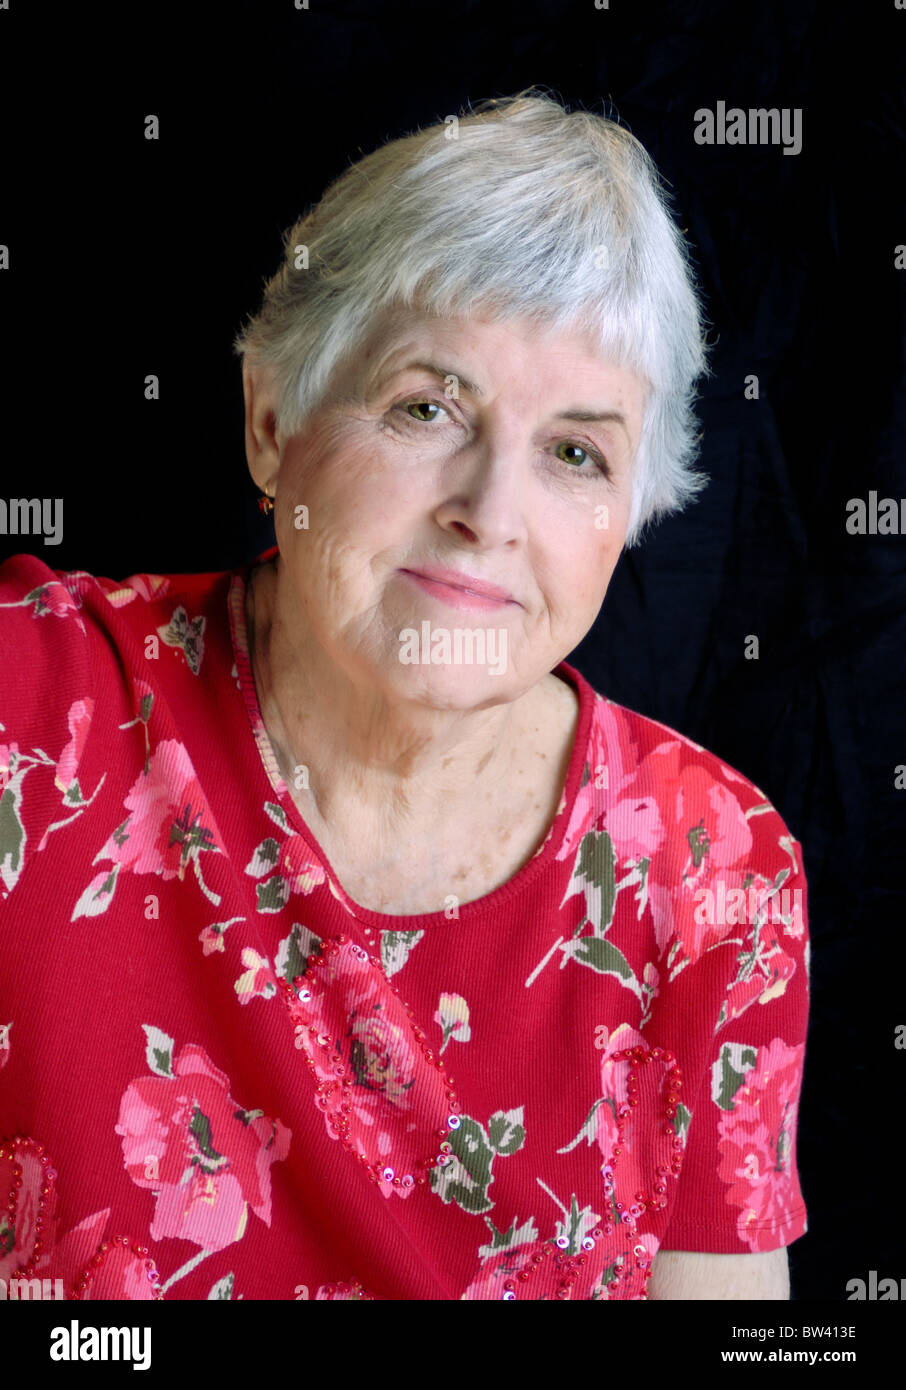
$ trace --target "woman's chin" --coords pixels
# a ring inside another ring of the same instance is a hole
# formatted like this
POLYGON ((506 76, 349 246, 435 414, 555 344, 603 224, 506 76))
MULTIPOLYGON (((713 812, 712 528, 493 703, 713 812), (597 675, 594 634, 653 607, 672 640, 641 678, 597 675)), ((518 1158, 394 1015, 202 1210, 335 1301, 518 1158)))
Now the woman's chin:
POLYGON ((512 700, 513 693, 506 678, 506 671, 497 674, 486 666, 424 665, 402 664, 389 677, 394 691, 403 699, 414 700, 437 709, 471 710, 481 706, 512 700))

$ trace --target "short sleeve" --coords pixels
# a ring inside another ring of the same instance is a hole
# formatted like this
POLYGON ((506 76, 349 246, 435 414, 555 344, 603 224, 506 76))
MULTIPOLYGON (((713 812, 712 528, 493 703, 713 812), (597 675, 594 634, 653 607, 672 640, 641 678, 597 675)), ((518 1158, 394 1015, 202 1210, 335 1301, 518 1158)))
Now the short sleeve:
POLYGON ((806 880, 800 844, 787 834, 780 818, 781 838, 796 867, 760 908, 756 904, 733 934, 741 943, 719 1012, 708 1063, 692 1110, 676 1204, 661 1244, 663 1250, 721 1253, 766 1252, 790 1245, 807 1231, 807 1215, 797 1169, 797 1123, 804 1068, 809 1010, 809 945, 806 880))
POLYGON ((88 625, 82 611, 81 573, 55 572, 34 555, 19 554, 0 564, 0 900, 10 899, 25 870, 55 832, 84 809, 87 798, 78 778, 90 738, 95 700, 88 625))

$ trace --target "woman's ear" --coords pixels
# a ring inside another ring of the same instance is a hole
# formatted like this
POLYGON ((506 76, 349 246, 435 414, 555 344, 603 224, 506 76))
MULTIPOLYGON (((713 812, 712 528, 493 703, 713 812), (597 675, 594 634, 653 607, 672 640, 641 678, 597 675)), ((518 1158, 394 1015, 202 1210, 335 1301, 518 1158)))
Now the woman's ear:
POLYGON ((276 424, 277 393, 276 388, 276 373, 272 367, 254 366, 243 358, 242 376, 245 405, 245 441, 247 460, 252 480, 264 492, 279 473, 282 439, 276 424))

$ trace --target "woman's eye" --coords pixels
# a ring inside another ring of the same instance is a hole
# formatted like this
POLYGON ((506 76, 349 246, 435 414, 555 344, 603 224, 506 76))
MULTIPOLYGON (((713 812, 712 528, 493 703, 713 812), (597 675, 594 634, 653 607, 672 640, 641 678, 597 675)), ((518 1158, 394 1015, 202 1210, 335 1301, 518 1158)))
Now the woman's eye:
MULTIPOLYGON (((603 459, 596 452, 569 441, 564 441, 556 446, 556 455, 560 460, 573 466, 570 471, 586 473, 595 469, 609 477, 609 470, 603 459)), ((437 402, 430 399, 415 399, 400 404, 395 408, 404 412, 408 419, 422 423, 433 423, 440 420, 443 416, 449 416, 449 412, 437 402)))
POLYGON ((557 455, 563 462, 582 464, 584 460, 601 465, 599 460, 591 455, 587 450, 573 443, 563 442, 557 446, 557 455))
POLYGON ((421 413, 415 414, 411 412, 443 412, 443 408, 438 403, 428 400, 414 401, 406 403, 403 408, 412 419, 430 423, 439 418, 438 414, 431 414, 421 413))

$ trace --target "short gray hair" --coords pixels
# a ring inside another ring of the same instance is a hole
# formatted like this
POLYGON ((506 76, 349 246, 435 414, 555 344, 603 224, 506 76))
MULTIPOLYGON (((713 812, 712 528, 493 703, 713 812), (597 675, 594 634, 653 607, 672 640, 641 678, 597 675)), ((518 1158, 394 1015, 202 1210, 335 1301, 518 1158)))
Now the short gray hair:
POLYGON ((633 492, 626 545, 636 545, 647 523, 687 505, 708 481, 693 469, 700 439, 693 410, 696 379, 707 369, 702 314, 686 242, 672 218, 657 169, 639 141, 616 121, 582 109, 572 112, 537 87, 501 100, 491 100, 378 148, 343 171, 315 206, 283 234, 284 254, 280 268, 265 285, 262 307, 234 339, 234 353, 276 371, 278 428, 295 434, 323 399, 336 366, 359 346, 378 314, 395 306, 415 306, 440 317, 478 314, 499 321, 520 315, 551 328, 591 330, 602 358, 637 372, 650 384, 633 471, 633 492), (308 268, 297 269, 298 247, 306 247, 308 268))

